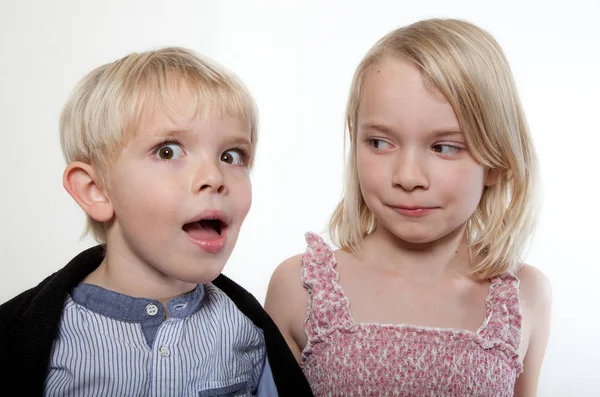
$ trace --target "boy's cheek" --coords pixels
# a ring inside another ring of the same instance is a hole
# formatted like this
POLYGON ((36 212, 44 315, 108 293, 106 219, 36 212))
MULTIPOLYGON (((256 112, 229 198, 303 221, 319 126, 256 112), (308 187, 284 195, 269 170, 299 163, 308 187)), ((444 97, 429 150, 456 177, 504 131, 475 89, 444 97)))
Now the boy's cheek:
POLYGON ((250 186, 249 186, 246 192, 243 197, 243 203, 241 203, 240 207, 240 211, 242 215, 242 220, 244 220, 249 212, 250 209, 252 204, 252 190, 250 186))

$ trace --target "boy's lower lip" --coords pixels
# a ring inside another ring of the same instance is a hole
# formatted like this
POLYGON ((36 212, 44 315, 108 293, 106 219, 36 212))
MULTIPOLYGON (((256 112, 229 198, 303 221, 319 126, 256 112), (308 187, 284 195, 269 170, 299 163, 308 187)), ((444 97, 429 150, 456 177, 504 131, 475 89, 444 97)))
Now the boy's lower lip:
POLYGON ((423 216, 433 211, 436 208, 419 207, 415 208, 397 207, 392 207, 395 211, 403 215, 408 216, 415 216, 413 217, 423 216))
POLYGON ((199 247, 206 252, 211 253, 217 253, 221 251, 225 247, 227 239, 227 229, 222 230, 220 235, 213 238, 194 238, 186 233, 186 234, 190 241, 199 247))

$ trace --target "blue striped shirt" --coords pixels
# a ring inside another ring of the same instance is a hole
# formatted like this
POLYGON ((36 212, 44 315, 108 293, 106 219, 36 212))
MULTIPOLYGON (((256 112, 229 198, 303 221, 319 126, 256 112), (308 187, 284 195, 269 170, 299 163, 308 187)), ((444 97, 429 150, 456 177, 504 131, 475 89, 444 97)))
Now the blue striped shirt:
POLYGON ((58 334, 53 345, 45 387, 45 396, 155 396, 159 397, 178 396, 278 396, 268 362, 262 331, 247 318, 224 293, 212 284, 199 285, 194 291, 167 302, 168 319, 163 305, 155 300, 130 297, 89 284, 80 284, 72 292, 65 303, 58 334))

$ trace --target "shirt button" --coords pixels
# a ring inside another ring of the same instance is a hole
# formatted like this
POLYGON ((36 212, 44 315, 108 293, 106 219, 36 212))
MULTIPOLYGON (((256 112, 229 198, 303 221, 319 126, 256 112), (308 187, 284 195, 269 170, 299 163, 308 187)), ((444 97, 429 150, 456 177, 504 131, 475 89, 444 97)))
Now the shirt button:
POLYGON ((154 304, 151 303, 146 306, 146 310, 147 314, 151 316, 155 316, 158 312, 158 307, 154 304))
POLYGON ((166 346, 161 346, 159 349, 160 355, 165 358, 170 356, 170 351, 168 347, 166 346))

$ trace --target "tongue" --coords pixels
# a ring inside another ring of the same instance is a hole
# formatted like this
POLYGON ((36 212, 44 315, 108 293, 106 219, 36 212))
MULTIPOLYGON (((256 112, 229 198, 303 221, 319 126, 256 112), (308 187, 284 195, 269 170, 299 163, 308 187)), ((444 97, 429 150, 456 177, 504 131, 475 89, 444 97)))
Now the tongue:
POLYGON ((193 238, 199 240, 215 239, 219 237, 219 235, 215 229, 210 225, 203 223, 196 222, 194 223, 186 224, 183 228, 185 232, 193 238))

